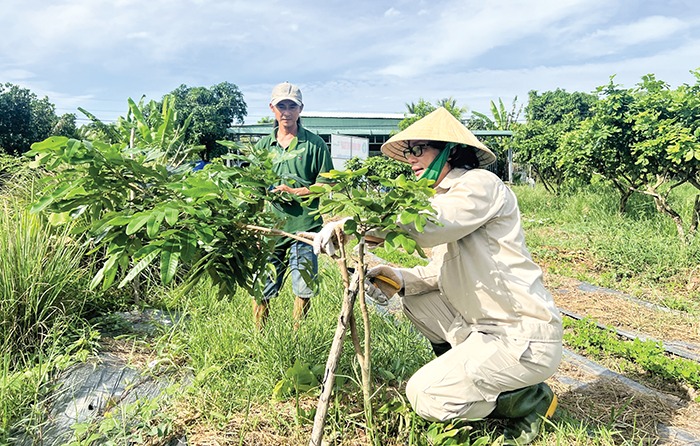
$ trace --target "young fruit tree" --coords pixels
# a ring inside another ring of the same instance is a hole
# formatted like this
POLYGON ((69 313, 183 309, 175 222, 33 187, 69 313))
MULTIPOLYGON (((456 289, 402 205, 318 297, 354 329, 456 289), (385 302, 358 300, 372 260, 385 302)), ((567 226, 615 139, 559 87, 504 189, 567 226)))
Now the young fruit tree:
POLYGON ((342 231, 338 231, 337 238, 340 242, 337 260, 345 286, 343 304, 326 366, 309 446, 320 446, 337 366, 348 327, 350 328, 354 348, 361 370, 363 396, 367 434, 373 444, 373 431, 371 373, 371 332, 364 288, 366 268, 365 254, 367 247, 382 239, 388 252, 401 249, 410 254, 417 252, 424 257, 423 251, 401 226, 410 225, 420 232, 428 221, 435 222, 434 211, 427 199, 434 194, 431 180, 408 180, 403 174, 393 180, 372 176, 368 181, 359 181, 367 172, 367 167, 356 171, 333 171, 324 175, 333 180, 333 185, 313 186, 309 198, 321 198, 319 213, 324 215, 345 216, 342 231), (355 300, 359 301, 360 311, 364 331, 363 344, 359 341, 359 333, 353 311, 355 300), (346 239, 342 234, 354 236, 358 239, 357 255, 352 259, 345 246, 346 239), (370 187, 364 189, 356 185, 377 182, 384 187, 380 189, 370 187), (351 277, 351 267, 354 271, 351 277))
POLYGON ((173 126, 174 116, 166 100, 161 114, 143 113, 142 107, 129 100, 130 112, 126 119, 120 119, 117 129, 109 129, 119 142, 110 143, 100 139, 86 140, 53 137, 32 145, 33 166, 43 172, 43 192, 31 211, 46 213, 51 223, 58 224, 71 220, 78 220, 76 234, 84 234, 93 254, 104 259, 90 286, 108 289, 119 277, 118 286, 122 287, 138 278, 145 272, 155 272, 164 285, 177 280, 191 286, 203 277, 209 276, 223 294, 232 295, 239 285, 256 297, 260 292, 259 276, 265 269, 270 246, 270 237, 247 226, 252 224, 273 228, 280 226, 279 218, 270 209, 270 203, 291 198, 269 192, 269 185, 280 179, 271 170, 274 154, 257 152, 254 148, 232 147, 240 153, 232 156, 235 165, 229 168, 221 161, 213 162, 201 170, 193 170, 189 154, 196 149, 182 144, 183 129, 173 126))

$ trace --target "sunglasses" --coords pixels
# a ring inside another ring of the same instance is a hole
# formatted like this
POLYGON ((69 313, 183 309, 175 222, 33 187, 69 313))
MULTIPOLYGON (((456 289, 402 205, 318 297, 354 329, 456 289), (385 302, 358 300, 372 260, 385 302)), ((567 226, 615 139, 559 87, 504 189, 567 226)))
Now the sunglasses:
POLYGON ((409 155, 416 157, 420 157, 423 153, 426 148, 431 147, 431 145, 427 143, 423 143, 414 145, 415 146, 410 146, 410 142, 408 147, 402 151, 404 157, 407 159, 409 155))

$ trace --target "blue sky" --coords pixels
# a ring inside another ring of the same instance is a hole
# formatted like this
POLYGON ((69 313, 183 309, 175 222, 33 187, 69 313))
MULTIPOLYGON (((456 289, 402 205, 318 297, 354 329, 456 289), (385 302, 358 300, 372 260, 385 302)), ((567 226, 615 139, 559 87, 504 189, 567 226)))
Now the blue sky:
POLYGON ((55 103, 58 114, 75 112, 81 124, 85 119, 76 109, 81 106, 107 122, 126 112, 128 97, 158 100, 181 84, 210 87, 226 80, 240 87, 248 107, 248 123, 269 115, 269 92, 274 84, 287 80, 302 87, 306 112, 404 113, 407 102, 453 97, 461 107, 487 113, 491 100, 525 104, 529 90, 541 92, 562 88, 568 91, 592 92, 597 86, 607 84, 613 74, 617 83, 630 88, 649 72, 673 86, 696 83, 690 71, 700 68, 700 7, 697 0, 481 0, 312 0, 302 1, 233 0, 229 1, 197 0, 4 0, 0 20, 0 82, 18 84, 55 103))

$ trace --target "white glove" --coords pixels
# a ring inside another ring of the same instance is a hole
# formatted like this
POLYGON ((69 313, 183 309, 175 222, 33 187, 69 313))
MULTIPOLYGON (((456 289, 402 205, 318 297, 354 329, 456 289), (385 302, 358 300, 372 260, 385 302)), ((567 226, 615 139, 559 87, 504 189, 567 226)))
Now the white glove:
POLYGON ((404 281, 400 271, 389 266, 381 265, 373 268, 368 271, 365 277, 365 293, 371 300, 380 305, 386 305, 390 299, 404 287, 404 281))
POLYGON ((349 217, 340 220, 327 223, 315 236, 313 240, 313 249, 315 254, 318 255, 323 251, 330 256, 334 256, 337 249, 335 245, 338 241, 336 235, 336 228, 340 228, 341 233, 344 223, 351 218, 349 217))

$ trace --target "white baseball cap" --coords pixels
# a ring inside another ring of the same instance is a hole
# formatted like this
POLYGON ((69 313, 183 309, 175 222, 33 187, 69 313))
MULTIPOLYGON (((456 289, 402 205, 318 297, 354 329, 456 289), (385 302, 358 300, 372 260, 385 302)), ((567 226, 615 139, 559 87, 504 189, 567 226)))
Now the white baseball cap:
POLYGON ((275 106, 280 102, 284 100, 290 100, 301 106, 303 105, 302 98, 302 94, 300 89, 296 86, 288 82, 284 82, 275 86, 272 91, 271 98, 271 105, 275 106))

